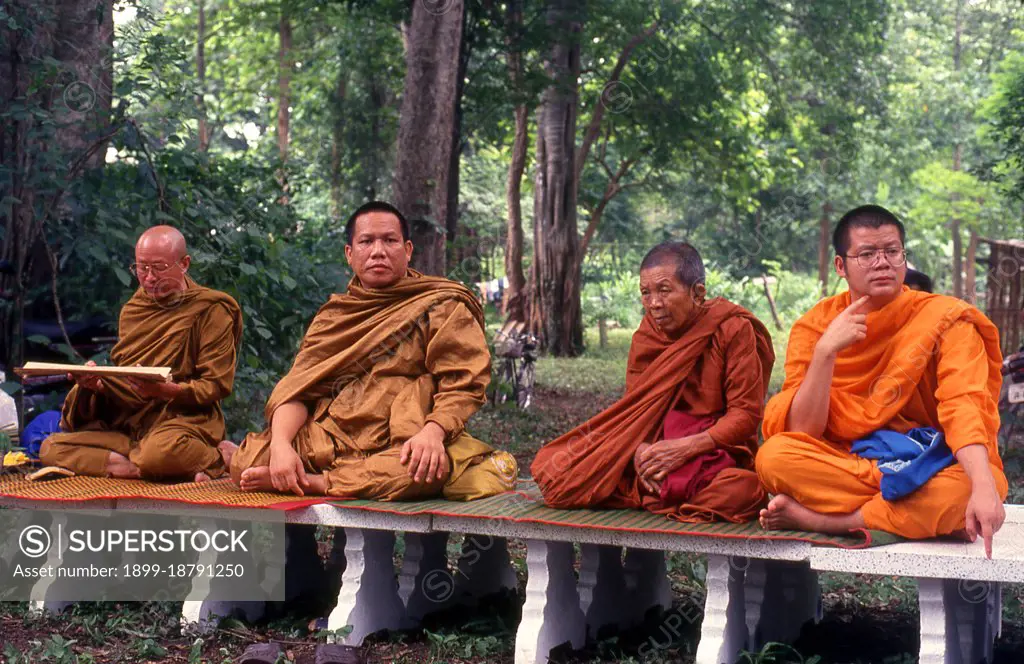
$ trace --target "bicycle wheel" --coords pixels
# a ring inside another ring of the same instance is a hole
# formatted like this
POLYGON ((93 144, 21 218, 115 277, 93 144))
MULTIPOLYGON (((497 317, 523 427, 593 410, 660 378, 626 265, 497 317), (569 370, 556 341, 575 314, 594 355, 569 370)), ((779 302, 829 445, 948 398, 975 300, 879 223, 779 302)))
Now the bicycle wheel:
POLYGON ((533 362, 524 362, 519 373, 519 379, 516 393, 517 405, 520 408, 526 410, 532 402, 532 400, 535 378, 535 370, 533 362))

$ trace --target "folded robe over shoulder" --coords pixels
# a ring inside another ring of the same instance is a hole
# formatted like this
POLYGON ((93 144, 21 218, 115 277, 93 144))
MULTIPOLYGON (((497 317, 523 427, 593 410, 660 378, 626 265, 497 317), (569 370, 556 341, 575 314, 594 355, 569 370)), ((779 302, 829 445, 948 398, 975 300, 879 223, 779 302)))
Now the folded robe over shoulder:
MULTIPOLYGON (((535 457, 531 470, 548 504, 557 508, 602 507, 642 508, 683 518, 704 521, 724 514, 712 514, 698 506, 662 506, 655 496, 641 496, 633 464, 633 456, 638 444, 660 440, 667 414, 679 404, 686 391, 685 378, 691 375, 709 352, 716 337, 726 323, 740 319, 753 328, 751 347, 740 350, 757 358, 760 369, 750 407, 759 414, 774 361, 774 354, 769 334, 761 322, 748 311, 723 299, 707 301, 699 317, 679 339, 674 340, 661 333, 647 315, 634 335, 628 362, 626 392, 620 400, 587 422, 544 446, 535 457)), ((726 449, 741 468, 753 468, 757 420, 744 413, 742 428, 750 430, 741 438, 730 433, 724 437, 734 439, 726 449)), ((722 399, 723 385, 712 385, 686 394, 697 416, 723 412, 725 403, 695 403, 702 398, 709 401, 722 399)), ((737 495, 722 497, 737 503, 730 516, 731 520, 746 520, 754 517, 764 495, 753 476, 754 491, 748 496, 737 495)), ((723 419, 719 422, 727 428, 733 425, 723 419)))

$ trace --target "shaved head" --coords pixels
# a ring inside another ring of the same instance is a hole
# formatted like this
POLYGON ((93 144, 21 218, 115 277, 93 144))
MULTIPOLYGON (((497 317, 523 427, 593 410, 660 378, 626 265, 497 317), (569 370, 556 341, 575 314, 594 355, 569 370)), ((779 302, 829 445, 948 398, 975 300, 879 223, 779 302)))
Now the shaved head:
POLYGON ((137 242, 136 249, 143 248, 162 250, 174 255, 176 261, 185 255, 187 250, 185 238, 182 233, 175 228, 167 225, 159 225, 148 229, 140 236, 137 242))
POLYGON ((181 232, 171 226, 161 225, 147 229, 139 238, 135 248, 135 261, 133 268, 143 289, 150 295, 159 300, 163 300, 187 288, 186 273, 190 265, 191 258, 187 253, 186 241, 181 232))

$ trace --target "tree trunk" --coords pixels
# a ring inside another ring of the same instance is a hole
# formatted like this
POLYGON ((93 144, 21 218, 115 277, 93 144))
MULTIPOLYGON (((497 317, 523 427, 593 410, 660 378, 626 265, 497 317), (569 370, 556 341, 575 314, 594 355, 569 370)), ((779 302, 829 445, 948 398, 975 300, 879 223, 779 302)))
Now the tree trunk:
POLYGON ((979 237, 975 230, 971 229, 969 235, 969 242, 967 250, 965 269, 965 298, 967 302, 973 305, 977 304, 976 287, 976 256, 979 237))
MULTIPOLYGON (((387 91, 383 82, 373 77, 369 83, 369 93, 371 105, 370 132, 370 146, 377 146, 381 145, 382 113, 387 101, 387 91)), ((382 178, 382 163, 379 149, 371 149, 366 159, 366 167, 364 173, 363 189, 366 201, 375 200, 378 195, 378 186, 382 178)))
POLYGON ((395 203, 413 222, 413 240, 415 247, 412 262, 413 267, 427 274, 442 274, 445 268, 445 223, 448 217, 448 189, 454 147, 452 143, 464 8, 462 0, 453 0, 447 12, 431 13, 428 3, 414 2, 406 56, 407 67, 400 118, 395 172, 393 187, 395 203))
POLYGON ((578 79, 580 72, 581 0, 559 0, 549 5, 547 20, 555 39, 545 64, 551 83, 543 93, 537 132, 535 202, 535 259, 544 329, 544 342, 549 352, 556 356, 576 356, 583 350, 583 331, 580 302, 581 284, 576 208, 577 204, 577 187, 575 159, 575 141, 578 106, 578 79))
MULTIPOLYGON (((506 318, 516 321, 526 321, 525 291, 526 281, 522 265, 524 241, 521 204, 521 183, 526 164, 528 133, 528 110, 526 104, 520 103, 515 106, 514 113, 515 128, 510 167, 508 172, 506 197, 508 210, 505 256, 505 270, 509 283, 505 293, 503 307, 506 318)), ((523 71, 519 32, 522 26, 521 0, 507 0, 506 11, 508 34, 506 40, 509 76, 513 94, 521 94, 523 71)))
POLYGON ((285 206, 289 201, 289 184, 287 179, 286 166, 288 159, 290 120, 290 86, 292 71, 292 29, 287 2, 282 2, 280 10, 279 31, 278 78, 277 144, 279 153, 280 167, 278 178, 282 193, 279 202, 285 206))
POLYGON ((56 214, 70 214, 69 207, 61 203, 71 181, 85 171, 103 166, 109 127, 113 74, 113 25, 111 0, 10 0, 3 6, 11 21, 0 22, 0 107, 6 111, 14 102, 33 109, 33 113, 0 123, 0 170, 10 173, 9 178, 0 178, 0 218, 4 227, 0 258, 9 262, 12 274, 0 274, 0 289, 10 297, 10 306, 3 307, 0 316, 0 361, 10 368, 24 363, 22 322, 25 308, 32 303, 27 294, 46 285, 48 268, 44 223, 57 223, 56 214), (48 59, 58 61, 59 78, 54 80, 48 59), (41 269, 37 263, 41 260, 47 266, 41 269))
MULTIPOLYGON (((953 286, 954 296, 958 298, 964 298, 963 280, 961 222, 954 211, 950 224, 953 243, 953 286)), ((958 77, 961 66, 963 18, 963 10, 964 0, 958 0, 956 7, 953 52, 954 75, 958 77)), ((959 122, 954 122, 954 133, 955 141, 953 153, 953 171, 961 171, 962 147, 959 134, 960 129, 959 122)), ((956 193, 952 195, 954 206, 957 199, 956 193)))
POLYGON ((209 133, 205 102, 205 89, 206 67, 205 55, 206 23, 205 0, 197 0, 198 10, 196 53, 197 86, 196 103, 198 115, 198 148, 200 152, 207 152, 209 145, 209 133))
POLYGON ((828 290, 830 259, 830 217, 832 210, 832 206, 830 201, 826 200, 822 207, 822 215, 819 222, 818 271, 818 276, 821 287, 821 294, 823 298, 828 295, 828 290))
POLYGON ((343 64, 339 72, 334 101, 332 105, 334 110, 334 121, 332 131, 331 166, 330 175, 331 199, 331 214, 333 219, 339 223, 343 220, 342 201, 342 152, 344 148, 344 142, 345 100, 347 95, 348 73, 343 64))
MULTIPOLYGON (((465 144, 463 133, 463 99, 466 75, 472 55, 473 45, 472 35, 467 29, 472 8, 463 12, 462 26, 456 83, 454 118, 452 126, 452 147, 450 160, 445 224, 447 245, 452 248, 449 252, 447 270, 452 273, 459 265, 471 265, 463 262, 465 258, 471 257, 479 259, 478 247, 472 247, 467 244, 456 246, 459 211, 460 166, 465 144)), ((464 274, 467 278, 480 279, 479 269, 475 269, 475 274, 464 274)), ((478 24, 474 21, 470 29, 475 29, 478 24)), ((474 3, 473 8, 480 6, 474 3)))

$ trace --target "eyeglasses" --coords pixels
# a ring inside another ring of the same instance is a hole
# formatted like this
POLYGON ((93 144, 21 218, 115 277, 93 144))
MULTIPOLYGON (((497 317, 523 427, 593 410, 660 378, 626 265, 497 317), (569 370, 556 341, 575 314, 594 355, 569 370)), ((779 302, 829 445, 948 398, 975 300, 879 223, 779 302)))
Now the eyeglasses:
POLYGON ((157 275, 161 275, 170 270, 172 266, 179 265, 175 262, 170 264, 166 263, 157 263, 145 264, 134 263, 129 266, 130 273, 138 277, 150 273, 157 275))
POLYGON ((877 264, 880 256, 884 255, 885 259, 891 266, 896 267, 904 265, 907 259, 908 253, 904 248, 894 248, 864 250, 852 255, 847 255, 846 257, 855 259, 860 267, 865 268, 871 268, 877 264))

